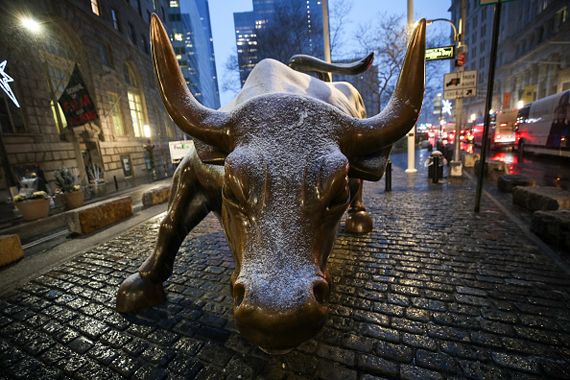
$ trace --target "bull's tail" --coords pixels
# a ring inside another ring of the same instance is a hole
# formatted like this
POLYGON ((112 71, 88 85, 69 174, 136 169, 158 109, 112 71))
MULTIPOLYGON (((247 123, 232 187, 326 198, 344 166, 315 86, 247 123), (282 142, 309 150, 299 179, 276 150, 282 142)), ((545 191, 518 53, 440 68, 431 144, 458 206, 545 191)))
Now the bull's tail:
POLYGON ((331 73, 350 75, 357 75, 367 70, 371 66, 374 59, 374 54, 373 52, 360 60, 348 63, 329 63, 312 56, 300 54, 295 55, 291 57, 288 64, 293 69, 302 72, 315 72, 321 80, 328 82, 332 82, 331 73))

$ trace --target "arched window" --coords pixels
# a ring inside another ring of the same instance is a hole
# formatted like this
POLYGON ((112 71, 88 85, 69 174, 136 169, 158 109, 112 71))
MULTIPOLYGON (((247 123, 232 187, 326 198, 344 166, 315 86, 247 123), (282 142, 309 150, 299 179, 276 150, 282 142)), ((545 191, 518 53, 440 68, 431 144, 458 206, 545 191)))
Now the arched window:
POLYGON ((146 114, 142 90, 138 77, 134 71, 130 64, 125 64, 125 80, 127 83, 127 89, 129 108, 134 135, 137 137, 144 137, 144 125, 146 121, 146 114))

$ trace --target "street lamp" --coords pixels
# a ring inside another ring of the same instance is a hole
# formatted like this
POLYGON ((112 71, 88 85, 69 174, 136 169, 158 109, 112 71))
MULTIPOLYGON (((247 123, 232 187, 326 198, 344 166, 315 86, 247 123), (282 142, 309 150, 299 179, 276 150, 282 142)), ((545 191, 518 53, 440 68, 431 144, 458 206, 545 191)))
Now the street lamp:
POLYGON ((145 138, 150 139, 151 135, 151 129, 149 125, 148 124, 144 124, 143 127, 143 133, 145 138))
POLYGON ((147 124, 143 124, 143 134, 147 141, 143 146, 144 151, 145 149, 145 165, 151 179, 154 180, 156 175, 155 169, 154 158, 154 149, 155 147, 153 143, 152 145, 151 138, 152 135, 150 126, 147 124))
POLYGON ((436 18, 434 19, 426 20, 426 25, 429 25, 437 21, 441 21, 449 23, 452 27, 454 32, 454 42, 458 42, 458 34, 457 29, 452 20, 447 19, 443 18, 436 18))
POLYGON ((24 15, 23 15, 19 17, 20 25, 33 34, 39 34, 43 29, 41 23, 37 21, 37 20, 30 16, 24 15))

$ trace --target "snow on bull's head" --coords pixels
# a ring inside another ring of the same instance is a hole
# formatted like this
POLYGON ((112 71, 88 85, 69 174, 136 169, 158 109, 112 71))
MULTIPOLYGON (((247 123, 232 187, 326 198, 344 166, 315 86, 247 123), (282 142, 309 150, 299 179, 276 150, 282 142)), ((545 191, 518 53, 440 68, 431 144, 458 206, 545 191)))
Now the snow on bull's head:
POLYGON ((397 86, 391 101, 381 113, 368 119, 354 118, 323 102, 307 96, 274 93, 253 98, 229 112, 209 109, 199 104, 190 93, 182 76, 167 34, 157 16, 153 15, 151 23, 151 38, 154 64, 164 103, 169 113, 180 128, 209 147, 200 157, 209 162, 223 163, 225 168, 222 192, 222 223, 236 261, 236 269, 231 279, 236 324, 243 335, 269 352, 281 352, 292 348, 315 334, 326 320, 330 278, 325 265, 334 242, 339 221, 350 201, 349 174, 351 160, 375 153, 392 144, 407 133, 416 121, 423 97, 424 75, 425 21, 420 22, 413 35, 397 86))

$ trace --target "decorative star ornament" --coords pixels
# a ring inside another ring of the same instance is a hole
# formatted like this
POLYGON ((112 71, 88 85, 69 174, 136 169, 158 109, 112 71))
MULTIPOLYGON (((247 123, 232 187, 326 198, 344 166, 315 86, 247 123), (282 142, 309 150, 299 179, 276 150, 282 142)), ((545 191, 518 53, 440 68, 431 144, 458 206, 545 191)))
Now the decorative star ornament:
POLYGON ((6 59, 4 61, 0 63, 0 86, 2 89, 8 96, 17 107, 20 108, 20 106, 11 88, 10 87, 9 82, 13 82, 14 81, 12 77, 11 77, 5 72, 5 68, 7 64, 7 63, 6 59))
POLYGON ((452 105, 450 100, 443 100, 442 103, 443 108, 442 109, 442 113, 446 113, 449 115, 451 115, 452 111, 452 105))

